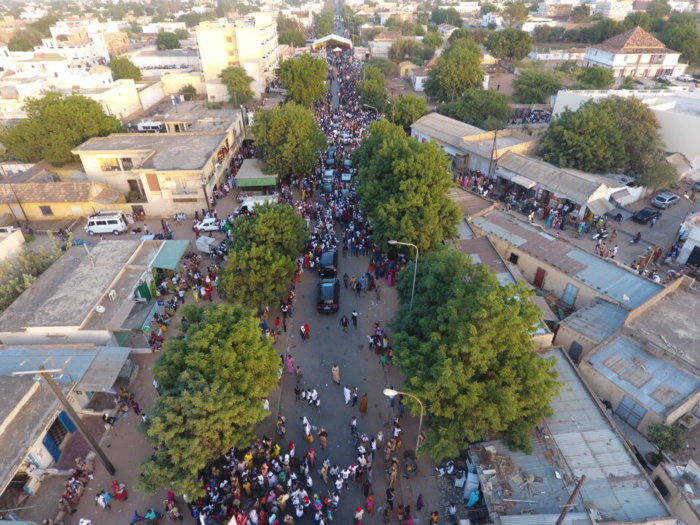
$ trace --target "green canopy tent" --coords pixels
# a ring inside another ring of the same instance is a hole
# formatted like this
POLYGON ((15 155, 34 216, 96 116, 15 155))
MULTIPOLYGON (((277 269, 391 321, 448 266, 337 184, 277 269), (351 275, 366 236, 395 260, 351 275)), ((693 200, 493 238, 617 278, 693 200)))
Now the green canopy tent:
POLYGON ((278 182, 278 175, 268 175, 263 172, 264 163, 257 159, 245 159, 236 175, 237 184, 239 188, 253 188, 276 187, 278 182))

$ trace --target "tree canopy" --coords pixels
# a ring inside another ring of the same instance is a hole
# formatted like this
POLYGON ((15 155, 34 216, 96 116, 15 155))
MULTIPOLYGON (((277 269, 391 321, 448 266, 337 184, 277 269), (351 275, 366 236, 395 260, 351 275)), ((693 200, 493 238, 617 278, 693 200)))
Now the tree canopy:
POLYGON ((429 72, 425 88, 428 95, 434 98, 441 98, 445 97, 454 100, 464 94, 470 89, 482 87, 484 75, 480 65, 481 49, 472 39, 462 38, 457 40, 443 52, 436 65, 429 72))
POLYGON ((509 96, 492 90, 471 89, 459 101, 438 105, 437 112, 446 116, 489 131, 503 129, 508 120, 513 116, 514 112, 509 103, 509 96))
POLYGON ((193 499, 205 494, 199 478, 206 465, 233 447, 248 447, 254 438, 253 425, 270 415, 261 402, 277 387, 279 359, 268 338, 262 334, 255 313, 239 306, 220 304, 214 306, 187 305, 183 307, 183 314, 187 321, 186 339, 170 339, 165 346, 166 350, 156 362, 153 373, 163 395, 156 398, 143 428, 154 449, 154 453, 142 460, 140 488, 151 494, 166 487, 193 499))
POLYGON ((27 117, 16 126, 3 133, 2 141, 10 154, 21 162, 37 162, 43 159, 57 167, 76 159, 70 151, 92 137, 105 136, 122 130, 122 126, 115 116, 106 115, 99 103, 81 95, 66 96, 55 92, 50 92, 40 99, 28 99, 24 107, 27 117))
POLYGON ((597 66, 586 68, 582 68, 577 75, 577 79, 579 83, 579 87, 583 89, 604 89, 612 85, 614 81, 614 75, 613 70, 597 66))
POLYGON ((367 65, 364 71, 364 79, 357 84, 357 91, 360 96, 362 103, 373 107, 379 110, 379 112, 383 112, 387 105, 387 99, 388 97, 385 79, 380 69, 370 65, 367 65))
POLYGON ((487 49, 492 53, 494 57, 501 59, 520 60, 529 54, 531 47, 532 39, 528 33, 514 28, 509 28, 503 31, 490 33, 486 45, 487 49))
POLYGON ((363 203, 363 207, 371 221, 376 240, 380 246, 387 246, 387 240, 395 239, 416 244, 422 253, 434 249, 444 241, 456 236, 459 211, 447 194, 452 185, 449 157, 433 142, 420 142, 407 136, 402 127, 391 123, 385 118, 370 125, 369 134, 355 154, 359 177, 358 193, 363 203))
POLYGON ((313 56, 309 54, 304 54, 297 58, 285 60, 282 64, 280 71, 280 78, 288 92, 291 100, 307 108, 311 108, 314 102, 324 97, 327 93, 328 88, 326 81, 328 70, 327 62, 322 58, 313 56))
POLYGON ((407 59, 421 65, 425 60, 429 60, 434 54, 435 48, 427 46, 416 40, 411 38, 402 38, 391 44, 388 55, 389 59, 397 64, 407 59))
POLYGON ((392 100, 392 118, 394 123, 403 127, 407 133, 410 129, 412 124, 423 116, 429 113, 429 111, 426 100, 413 94, 408 94, 392 100))
POLYGON ((243 104, 252 99, 254 95, 251 85, 254 79, 248 75, 247 71, 243 68, 238 66, 231 66, 222 70, 219 77, 226 86, 230 97, 230 101, 237 107, 241 104, 243 104))
POLYGON ((635 98, 609 97, 599 101, 591 100, 585 103, 577 111, 566 110, 550 126, 542 144, 545 160, 562 167, 574 168, 597 173, 614 172, 620 170, 630 173, 642 173, 658 163, 663 156, 664 146, 659 133, 659 124, 654 114, 645 103, 635 98))
POLYGON ((142 74, 140 69, 126 56, 120 56, 112 59, 109 64, 112 74, 114 80, 125 79, 131 79, 135 81, 139 81, 142 80, 142 74))
POLYGON ((447 24, 452 25, 458 28, 462 28, 463 22, 460 13, 453 7, 444 8, 437 7, 431 12, 431 20, 434 24, 439 25, 444 23, 447 24))
POLYGON ((326 136, 317 124, 314 113, 310 110, 295 103, 289 103, 275 108, 269 111, 261 111, 256 113, 253 126, 253 131, 256 141, 256 147, 261 157, 266 160, 271 171, 283 178, 287 178, 293 174, 300 175, 310 173, 318 159, 318 152, 326 149, 326 136))
POLYGON ((173 49, 177 49, 181 48, 180 40, 177 34, 173 32, 162 32, 157 35, 155 42, 156 49, 162 50, 173 49))
POLYGON ((573 8, 571 15, 571 21, 574 23, 584 23, 589 21, 591 15, 590 6, 583 4, 577 6, 573 8))
POLYGON ((521 3, 513 3, 504 8, 501 16, 508 28, 512 28, 525 22, 529 14, 528 7, 521 3))
POLYGON ((28 29, 19 30, 13 33, 13 35, 8 44, 9 51, 33 51, 35 46, 41 45, 41 40, 44 35, 35 29, 27 28, 28 29))
POLYGON ((444 248, 421 257, 418 269, 414 306, 410 309, 413 262, 400 274, 397 287, 400 305, 392 325, 395 332, 395 361, 401 371, 409 376, 402 388, 423 401, 427 410, 428 447, 435 459, 458 456, 469 444, 500 433, 510 448, 531 452, 531 444, 528 435, 545 416, 551 415, 551 401, 560 389, 552 361, 544 359, 535 352, 532 335, 540 323, 541 310, 527 298, 533 293, 524 282, 503 287, 486 265, 473 265, 469 257, 455 249, 444 248))
POLYGON ((543 71, 524 71, 513 83, 515 90, 513 97, 516 101, 523 103, 545 103, 549 102, 549 97, 556 95, 558 91, 562 89, 562 84, 558 77, 550 73, 543 71))
POLYGON ((256 309, 272 304, 284 294, 297 269, 297 258, 307 233, 303 219, 289 205, 267 205, 256 208, 256 216, 236 219, 236 236, 233 247, 229 255, 229 262, 222 271, 220 288, 225 292, 229 300, 256 309))

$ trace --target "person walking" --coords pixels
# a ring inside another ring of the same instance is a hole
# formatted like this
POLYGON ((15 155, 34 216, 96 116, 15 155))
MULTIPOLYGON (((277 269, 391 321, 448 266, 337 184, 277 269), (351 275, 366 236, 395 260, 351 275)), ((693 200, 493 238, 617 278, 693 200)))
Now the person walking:
POLYGON ((352 394, 352 406, 353 408, 356 404, 359 396, 359 390, 354 386, 353 385, 352 394))
POLYGON ((348 289, 348 285, 349 277, 347 273, 346 272, 343 276, 343 280, 345 289, 348 289))
POLYGON ((344 395, 345 403, 347 406, 350 402, 351 398, 351 391, 348 387, 347 384, 344 388, 344 395))
POLYGON ((366 392, 362 397, 360 405, 360 412, 362 413, 366 413, 367 409, 368 401, 368 396, 366 392))
POLYGON ((357 329, 357 322, 359 314, 360 313, 353 309, 352 314, 352 321, 355 329, 357 329))
POLYGON ((340 384, 340 370, 338 365, 334 364, 332 368, 332 375, 334 383, 339 384, 340 384))
POLYGON ((290 374, 294 374, 295 372, 294 364, 294 360, 292 356, 288 354, 287 359, 287 365, 288 373, 290 374))
POLYGON ((419 494, 416 504, 417 511, 420 512, 425 505, 424 504, 423 499, 423 495, 421 494, 419 494))
POLYGON ((319 438, 319 442, 323 450, 327 450, 326 449, 328 445, 328 435, 326 430, 325 427, 321 427, 321 429, 318 434, 319 438))
POLYGON ((348 331, 349 321, 346 315, 345 316, 344 314, 340 320, 340 324, 343 328, 344 332, 347 333, 348 331))
POLYGON ((310 339, 310 327, 308 323, 305 323, 304 326, 305 331, 307 340, 310 339))
POLYGON ((394 487, 390 487, 386 489, 386 499, 388 507, 393 511, 394 509, 394 497, 395 489, 394 487))
POLYGON ((438 522, 438 518, 439 516, 437 511, 433 511, 431 514, 430 523, 430 525, 436 525, 438 522))
POLYGON ((357 432, 357 419, 354 415, 351 420, 350 427, 351 431, 351 435, 355 435, 357 432))
POLYGON ((303 325, 300 326, 300 331, 301 337, 303 342, 306 342, 306 337, 305 326, 303 325))

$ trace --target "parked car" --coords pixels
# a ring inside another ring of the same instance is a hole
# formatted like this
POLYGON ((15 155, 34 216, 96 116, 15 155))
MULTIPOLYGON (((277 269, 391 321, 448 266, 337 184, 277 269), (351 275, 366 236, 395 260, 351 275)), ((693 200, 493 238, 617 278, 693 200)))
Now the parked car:
POLYGON ((339 279, 335 278, 330 279, 324 279, 319 282, 318 287, 318 291, 317 304, 316 308, 319 313, 333 313, 338 311, 339 307, 339 292, 340 288, 339 279))
POLYGON ((681 81, 688 82, 694 82, 695 80, 693 76, 688 74, 682 74, 684 75, 680 75, 677 79, 681 81))
POLYGON ((654 206, 662 209, 666 209, 676 204, 680 201, 680 197, 678 195, 668 192, 662 192, 653 199, 651 203, 654 206))
POLYGON ((649 222, 656 217, 657 221, 661 216, 661 212, 652 208, 644 208, 638 212, 633 215, 633 219, 637 222, 644 224, 650 223, 649 222))
POLYGON ((335 277, 337 273, 338 255, 336 250, 331 250, 322 253, 318 261, 318 266, 319 274, 321 278, 328 278, 335 277))
POLYGON ((209 217, 204 219, 196 224, 196 227, 201 231, 220 231, 220 224, 222 221, 218 219, 213 217, 209 217))

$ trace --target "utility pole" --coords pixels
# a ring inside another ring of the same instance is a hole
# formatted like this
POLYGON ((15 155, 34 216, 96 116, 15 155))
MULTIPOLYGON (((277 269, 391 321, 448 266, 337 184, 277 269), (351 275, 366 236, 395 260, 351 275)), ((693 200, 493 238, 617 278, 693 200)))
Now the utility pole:
POLYGON ((568 501, 562 512, 554 525, 562 525, 572 506, 574 502, 578 497, 583 485, 586 480, 586 476, 582 475, 576 487, 570 497, 568 501))
POLYGON ((106 468, 110 475, 114 475, 117 471, 95 439, 85 426, 83 422, 74 410, 70 403, 59 386, 51 375, 62 370, 47 370, 43 363, 38 370, 25 372, 14 372, 13 375, 39 374, 43 379, 58 401, 75 425, 82 436, 90 445, 99 457, 106 468))

